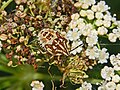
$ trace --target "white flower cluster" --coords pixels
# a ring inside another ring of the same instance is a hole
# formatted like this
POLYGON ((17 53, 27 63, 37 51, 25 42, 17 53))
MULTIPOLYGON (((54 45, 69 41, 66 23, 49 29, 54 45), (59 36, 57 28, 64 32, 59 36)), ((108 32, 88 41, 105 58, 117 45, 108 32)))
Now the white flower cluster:
POLYGON ((98 90, 120 90, 120 84, 116 84, 115 82, 111 81, 109 82, 104 82, 103 85, 102 84, 99 88, 98 86, 98 90))
POLYGON ((109 5, 106 5, 105 1, 101 1, 97 3, 96 2, 95 0, 77 0, 79 1, 74 4, 75 7, 80 8, 80 12, 79 13, 75 13, 72 15, 71 16, 71 22, 69 24, 69 29, 66 36, 67 36, 68 42, 69 40, 72 44, 71 45, 72 48, 70 49, 73 51, 69 52, 74 55, 81 52, 83 50, 83 46, 86 46, 87 43, 86 52, 85 50, 87 57, 88 55, 89 59, 97 59, 99 64, 100 63, 103 64, 103 63, 107 63, 107 59, 109 58, 109 53, 108 53, 106 48, 101 49, 98 47, 99 43, 98 38, 99 40, 99 36, 103 36, 108 38, 111 42, 116 42, 117 38, 120 39, 120 22, 116 20, 115 15, 113 17, 111 14, 108 10, 111 8, 107 6, 109 5))
POLYGON ((87 83, 86 80, 81 86, 80 88, 76 89, 77 90, 92 90, 92 86, 91 83, 87 83))
POLYGON ((110 32, 108 36, 110 41, 112 42, 116 42, 117 38, 120 40, 120 28, 118 26, 117 29, 113 29, 111 34, 110 32))
MULTIPOLYGON (((98 60, 98 63, 104 64, 102 63, 108 63, 108 59, 110 58, 110 63, 111 63, 113 67, 111 67, 105 66, 101 71, 101 75, 104 80, 104 81, 101 86, 98 87, 98 90, 120 90, 120 83, 119 85, 120 80, 120 76, 115 72, 120 70, 120 54, 116 55, 111 55, 109 58, 109 53, 108 53, 106 48, 102 48, 101 50, 99 43, 99 37, 107 37, 110 42, 116 42, 118 38, 119 41, 120 39, 120 21, 117 21, 114 14, 113 17, 109 11, 110 7, 107 5, 106 5, 105 1, 101 1, 97 3, 96 4, 95 0, 77 0, 79 1, 74 4, 75 7, 80 8, 80 9, 79 13, 74 13, 71 17, 71 21, 69 24, 69 30, 67 33, 67 39, 73 43, 77 40, 79 39, 79 41, 83 42, 82 47, 86 48, 85 49, 86 57, 87 55, 89 59, 98 60), (76 29, 76 33, 75 31, 74 29, 76 29)), ((84 89, 83 87, 84 83, 83 83, 79 90, 92 90, 90 89, 84 89)), ((76 50, 75 48, 76 52, 78 52, 77 48, 76 50)), ((80 52, 83 49, 80 49, 79 54, 80 52)), ((77 54, 75 52, 74 55, 77 54)), ((74 53, 73 52, 71 52, 72 54, 74 53)), ((87 88, 87 85, 86 86, 87 88)))
POLYGON ((120 90, 120 86, 119 81, 120 83, 120 77, 118 73, 115 73, 120 71, 120 54, 119 53, 115 56, 116 55, 111 55, 110 58, 110 63, 111 63, 113 67, 111 67, 105 66, 101 71, 101 75, 104 80, 105 80, 103 84, 102 82, 102 85, 98 87, 98 90, 120 90))
MULTIPOLYGON (((68 40, 73 41, 72 46, 71 46, 71 52, 70 53, 74 55, 81 52, 82 51, 83 42, 80 40, 81 33, 80 30, 78 28, 75 28, 77 24, 76 24, 76 22, 73 21, 71 21, 70 25, 71 24, 70 26, 72 26, 71 28, 72 30, 70 30, 68 31, 67 36, 66 36, 68 40), (73 25, 73 26, 72 26, 73 25)), ((71 16, 71 18, 76 21, 79 18, 79 14, 77 13, 77 14, 74 14, 71 16)), ((82 21, 82 20, 79 20, 82 21)))
POLYGON ((107 63, 107 59, 109 58, 109 53, 105 51, 107 51, 108 50, 106 48, 101 49, 103 50, 98 49, 95 45, 93 48, 89 48, 89 46, 86 50, 86 54, 89 58, 90 59, 98 59, 98 63, 104 64, 102 63, 107 63))
POLYGON ((115 56, 114 54, 110 56, 110 62, 113 66, 113 68, 117 71, 119 71, 120 69, 120 53, 119 53, 115 56))
POLYGON ((41 82, 37 81, 32 81, 31 86, 32 86, 32 90, 43 90, 44 86, 45 85, 41 82))

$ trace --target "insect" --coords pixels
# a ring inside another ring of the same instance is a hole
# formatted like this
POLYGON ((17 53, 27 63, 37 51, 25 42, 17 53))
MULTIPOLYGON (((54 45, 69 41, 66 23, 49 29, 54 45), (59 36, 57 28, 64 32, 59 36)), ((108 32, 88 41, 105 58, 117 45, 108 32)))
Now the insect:
POLYGON ((58 58, 59 59, 61 55, 63 55, 68 56, 69 54, 67 43, 68 42, 66 38, 62 36, 59 32, 55 31, 52 29, 44 29, 40 31, 38 35, 39 36, 38 41, 39 39, 41 46, 42 44, 42 48, 43 46, 47 52, 53 56, 51 57, 57 56, 58 58))

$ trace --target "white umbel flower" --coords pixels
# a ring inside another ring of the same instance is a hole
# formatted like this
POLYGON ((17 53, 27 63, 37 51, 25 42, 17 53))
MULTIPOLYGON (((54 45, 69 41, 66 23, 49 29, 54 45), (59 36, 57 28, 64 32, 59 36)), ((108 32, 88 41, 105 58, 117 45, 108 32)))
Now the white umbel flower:
POLYGON ((77 29, 79 28, 74 28, 73 31, 69 30, 67 34, 67 39, 71 41, 76 41, 78 38, 79 40, 79 38, 81 34, 79 30, 77 29))
POLYGON ((103 79, 110 81, 112 76, 114 75, 114 69, 111 67, 105 66, 101 71, 101 75, 103 79))
POLYGON ((103 20, 99 19, 98 18, 95 22, 96 27, 97 26, 99 26, 103 25, 103 20))
POLYGON ((76 22, 77 22, 77 28, 81 31, 83 28, 84 30, 85 24, 84 19, 83 18, 79 18, 76 22))
POLYGON ((91 9, 92 11, 97 12, 97 5, 92 5, 91 9))
POLYGON ((93 25, 89 23, 90 24, 86 24, 82 30, 83 31, 81 31, 84 36, 87 36, 91 34, 91 31, 95 30, 93 29, 93 25))
POLYGON ((118 83, 120 80, 120 76, 116 74, 117 75, 112 76, 112 81, 116 83, 118 83))
POLYGON ((111 26, 111 21, 107 20, 104 20, 103 23, 104 26, 108 28, 109 27, 111 26))
POLYGON ((91 30, 88 35, 86 39, 86 43, 88 43, 88 46, 94 46, 96 43, 97 45, 98 39, 97 33, 98 34, 96 30, 94 29, 95 30, 91 30))
POLYGON ((118 37, 120 41, 120 28, 116 28, 118 29, 113 29, 113 31, 112 32, 116 35, 117 39, 118 37))
POLYGON ((78 13, 74 13, 76 14, 72 14, 71 17, 72 20, 78 20, 80 16, 78 13))
POLYGON ((102 63, 107 63, 107 59, 109 58, 109 53, 107 52, 106 54, 107 49, 105 48, 103 48, 103 49, 99 51, 99 55, 98 59, 99 59, 98 63, 104 64, 102 63))
POLYGON ((98 90, 106 90, 105 86, 100 86, 99 85, 98 90))
POLYGON ((82 90, 92 90, 92 86, 91 83, 84 82, 82 85, 82 90))
POLYGON ((98 33, 99 35, 103 35, 107 34, 108 30, 108 29, 103 26, 99 27, 98 28, 98 33))
POLYGON ((44 86, 45 85, 41 82, 37 81, 32 81, 31 86, 32 86, 32 90, 43 90, 44 86))
POLYGON ((120 84, 117 84, 116 89, 116 90, 120 90, 120 84))
POLYGON ((88 47, 85 52, 86 52, 86 56, 90 57, 88 58, 90 59, 94 59, 98 58, 99 54, 98 49, 95 45, 93 48, 88 47))
POLYGON ((81 9, 80 14, 82 17, 86 17, 87 15, 87 14, 86 10, 82 10, 81 9))
POLYGON ((103 17, 103 13, 101 12, 97 12, 96 11, 95 16, 97 19, 102 19, 103 17))
POLYGON ((89 5, 87 3, 83 3, 81 7, 84 9, 88 9, 89 7, 89 5))
POLYGON ((116 84, 113 82, 109 82, 104 86, 106 86, 106 90, 115 90, 116 88, 116 84))
POLYGON ((109 33, 108 38, 110 41, 111 42, 116 42, 117 36, 117 35, 113 33, 109 33))
POLYGON ((112 65, 113 65, 115 70, 118 71, 120 70, 120 63, 119 52, 118 55, 114 56, 116 55, 111 55, 110 57, 110 61, 112 65))
POLYGON ((88 10, 86 11, 87 15, 87 18, 90 20, 94 19, 94 12, 92 10, 88 10))
POLYGON ((82 1, 90 6, 95 4, 97 2, 94 0, 84 0, 82 1))
POLYGON ((72 20, 69 24, 70 28, 72 29, 76 28, 77 24, 76 20, 72 20))
POLYGON ((97 5, 97 10, 100 12, 104 12, 110 9, 111 8, 107 6, 109 5, 106 5, 105 1, 100 1, 97 5))
POLYGON ((110 21, 112 20, 112 16, 109 14, 107 14, 103 16, 104 20, 109 21, 110 21))

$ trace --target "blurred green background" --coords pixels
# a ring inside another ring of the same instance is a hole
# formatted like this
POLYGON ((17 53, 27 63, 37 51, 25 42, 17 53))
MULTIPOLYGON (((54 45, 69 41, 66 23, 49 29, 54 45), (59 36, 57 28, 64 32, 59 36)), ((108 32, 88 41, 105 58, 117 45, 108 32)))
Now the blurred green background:
MULTIPOLYGON (((59 87, 61 83, 59 80, 61 78, 61 74, 58 69, 54 66, 51 67, 50 71, 53 76, 54 77, 50 77, 48 73, 48 69, 49 65, 45 63, 43 66, 38 69, 38 71, 35 71, 32 66, 27 65, 21 66, 14 68, 7 67, 7 63, 8 61, 3 54, 0 54, 0 90, 31 90, 30 85, 31 81, 34 80, 39 80, 44 81, 42 82, 46 85, 45 86, 44 90, 52 90, 52 86, 56 86, 57 87, 56 90, 74 90, 79 87, 81 86, 79 85, 75 85, 68 81, 66 81, 65 86, 66 86, 65 88, 61 88, 59 87), (51 80, 52 78, 55 85, 53 85, 51 80), (8 87, 10 88, 5 88, 8 87)), ((120 0, 105 0, 107 4, 111 7, 111 13, 113 14, 117 14, 117 19, 120 19, 120 0)), ((108 48, 108 50, 111 54, 113 53, 117 54, 116 53, 120 52, 120 42, 116 42, 118 43, 113 43, 113 45, 105 45, 101 46, 104 47, 108 48)), ((15 8, 14 6, 15 4, 13 3, 9 5, 6 9, 8 11, 10 11, 14 9, 15 8)), ((109 44, 109 41, 104 39, 101 39, 101 43, 105 44, 109 44)), ((94 87, 93 90, 96 90, 94 87)), ((96 0, 99 1, 101 0, 96 0)), ((98 68, 100 67, 95 67, 98 68)), ((4 0, 6 1, 8 0, 4 0)))

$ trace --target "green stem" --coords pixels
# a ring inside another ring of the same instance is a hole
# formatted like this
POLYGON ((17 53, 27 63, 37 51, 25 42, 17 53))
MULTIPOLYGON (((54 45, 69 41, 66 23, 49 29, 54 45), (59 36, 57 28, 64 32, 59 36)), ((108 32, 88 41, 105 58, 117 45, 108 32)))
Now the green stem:
POLYGON ((31 8, 30 9, 31 15, 34 16, 35 16, 31 8))
POLYGON ((28 8, 25 8, 24 12, 25 14, 28 10, 28 8))
POLYGON ((0 11, 2 11, 14 0, 8 0, 7 2, 3 2, 5 3, 1 6, 0 11))
POLYGON ((86 79, 86 81, 91 82, 89 83, 94 84, 100 83, 104 80, 98 79, 86 79))
POLYGON ((56 76, 52 78, 51 77, 50 75, 40 74, 41 73, 37 73, 35 74, 34 75, 34 79, 38 79, 49 80, 54 80, 58 81, 63 77, 59 76, 56 76))
POLYGON ((100 46, 99 42, 98 44, 97 42, 98 49, 101 49, 100 46))

